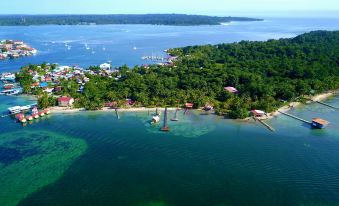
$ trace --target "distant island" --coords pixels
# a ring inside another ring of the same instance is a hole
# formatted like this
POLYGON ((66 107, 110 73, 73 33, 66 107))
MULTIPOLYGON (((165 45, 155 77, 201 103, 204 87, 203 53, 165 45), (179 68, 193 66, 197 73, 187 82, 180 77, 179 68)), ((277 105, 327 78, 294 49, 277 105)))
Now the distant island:
POLYGON ((339 64, 338 59, 339 31, 315 31, 289 39, 271 40, 264 42, 258 42, 242 41, 238 43, 200 46, 193 46, 168 50, 170 56, 166 65, 137 66, 132 69, 126 66, 111 70, 109 63, 84 69, 46 64, 25 66, 16 75, 16 79, 22 87, 24 93, 38 95, 39 97, 38 104, 40 108, 46 108, 57 105, 61 101, 74 102, 73 108, 83 108, 87 110, 99 110, 105 107, 123 107, 127 105, 133 107, 176 107, 182 105, 192 108, 214 108, 217 114, 226 115, 231 118, 240 119, 248 117, 251 110, 262 110, 268 113, 287 105, 291 102, 304 101, 303 97, 315 95, 339 88, 339 64), (56 99, 61 96, 61 100, 56 99))
POLYGON ((174 14, 122 14, 116 15, 0 15, 0 26, 18 26, 41 25, 94 25, 117 24, 140 24, 163 25, 185 26, 206 25, 217 25, 234 21, 261 21, 262 19, 251 18, 243 17, 220 17, 214 16, 196 15, 174 14))

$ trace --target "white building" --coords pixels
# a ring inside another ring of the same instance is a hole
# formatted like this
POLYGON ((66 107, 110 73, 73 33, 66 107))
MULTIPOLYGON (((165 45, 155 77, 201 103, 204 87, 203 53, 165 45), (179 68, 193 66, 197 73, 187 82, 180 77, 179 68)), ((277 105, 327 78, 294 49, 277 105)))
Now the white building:
POLYGON ((111 65, 107 63, 103 63, 105 64, 101 64, 100 67, 99 65, 100 69, 106 70, 110 70, 111 69, 111 65))

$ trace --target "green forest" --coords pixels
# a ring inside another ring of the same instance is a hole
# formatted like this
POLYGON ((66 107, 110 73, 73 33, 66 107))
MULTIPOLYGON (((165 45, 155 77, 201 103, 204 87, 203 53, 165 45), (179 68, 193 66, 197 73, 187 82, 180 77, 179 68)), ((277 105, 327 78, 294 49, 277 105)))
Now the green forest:
POLYGON ((117 15, 0 15, 0 26, 17 26, 40 25, 79 25, 100 24, 98 25, 107 24, 141 24, 164 25, 186 26, 203 25, 218 25, 221 23, 235 21, 260 21, 261 19, 250 18, 242 17, 222 17, 199 15, 171 14, 134 14, 136 15, 129 14, 121 15, 115 14, 117 15))
MULTIPOLYGON (((315 31, 289 39, 269 40, 264 42, 250 41, 242 41, 237 43, 186 47, 168 50, 170 54, 178 57, 174 64, 166 66, 153 65, 148 67, 138 66, 131 68, 124 66, 120 67, 118 72, 113 74, 114 77, 85 74, 91 79, 84 87, 83 92, 78 92, 79 86, 75 81, 61 81, 60 84, 64 89, 56 95, 68 95, 77 99, 75 106, 92 110, 102 108, 105 102, 116 101, 121 105, 128 98, 136 101, 136 106, 157 107, 182 105, 187 102, 194 103, 194 108, 199 108, 208 104, 213 106, 218 114, 226 115, 231 118, 244 118, 248 116, 251 109, 260 109, 270 113, 290 101, 297 101, 305 95, 311 95, 339 88, 339 31, 315 31), (240 93, 234 94, 224 90, 228 86, 236 87, 240 93)), ((17 77, 23 86, 31 79, 25 75, 28 67, 24 67, 17 77)), ((44 94, 45 102, 53 102, 44 94)), ((89 68, 95 70, 97 66, 89 68)))

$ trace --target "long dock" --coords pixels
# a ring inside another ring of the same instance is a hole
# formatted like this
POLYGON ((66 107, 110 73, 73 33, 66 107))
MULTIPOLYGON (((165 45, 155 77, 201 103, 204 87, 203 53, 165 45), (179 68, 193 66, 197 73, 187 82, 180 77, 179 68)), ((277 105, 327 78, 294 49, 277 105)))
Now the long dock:
POLYGON ((256 117, 253 117, 254 119, 258 121, 270 130, 270 131, 275 132, 275 129, 271 126, 262 120, 256 117))
POLYGON ((305 122, 303 123, 311 124, 311 122, 306 120, 293 115, 280 111, 277 111, 280 113, 293 118, 300 121, 305 122))
POLYGON ((315 102, 328 107, 333 108, 331 109, 339 110, 339 108, 334 106, 330 105, 329 104, 318 101, 313 101, 315 102))

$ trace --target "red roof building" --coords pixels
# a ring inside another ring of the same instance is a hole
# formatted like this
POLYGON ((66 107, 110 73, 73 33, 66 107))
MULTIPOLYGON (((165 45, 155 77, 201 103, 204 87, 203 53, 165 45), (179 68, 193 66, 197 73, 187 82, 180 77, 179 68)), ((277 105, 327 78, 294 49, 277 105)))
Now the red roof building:
POLYGON ((68 107, 72 106, 74 102, 74 98, 70 97, 61 97, 59 98, 58 99, 58 105, 61 107, 68 107))
POLYGON ((193 103, 186 103, 185 106, 185 108, 190 109, 192 109, 194 105, 193 103))

